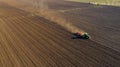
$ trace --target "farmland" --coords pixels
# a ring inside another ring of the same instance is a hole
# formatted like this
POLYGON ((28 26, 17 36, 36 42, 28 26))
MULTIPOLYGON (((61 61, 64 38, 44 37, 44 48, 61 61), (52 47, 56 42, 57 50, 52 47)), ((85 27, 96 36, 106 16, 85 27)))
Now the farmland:
POLYGON ((74 2, 62 1, 50 0, 45 8, 49 8, 55 11, 49 11, 45 12, 48 16, 41 15, 38 11, 39 11, 39 6, 32 5, 30 1, 26 0, 22 1, 14 0, 0 0, 0 67, 118 67, 120 66, 119 61, 120 63, 120 45, 119 47, 120 42, 119 40, 120 36, 119 35, 120 31, 119 27, 120 23, 119 24, 120 19, 119 18, 120 16, 119 11, 120 11, 119 7, 104 6, 100 7, 94 7, 94 5, 82 3, 74 2), (72 39, 72 37, 74 37, 73 33, 65 27, 68 21, 74 26, 87 32, 91 35, 92 39, 85 40, 83 39, 72 39), (60 24, 65 22, 67 18, 67 21, 65 25, 60 24), (51 13, 55 15, 48 14, 51 13), (58 19, 60 16, 60 20, 58 19), (55 20, 59 20, 59 22, 57 21, 55 20), (48 17, 53 17, 51 18, 48 17), (65 20, 64 22, 62 21, 65 20))

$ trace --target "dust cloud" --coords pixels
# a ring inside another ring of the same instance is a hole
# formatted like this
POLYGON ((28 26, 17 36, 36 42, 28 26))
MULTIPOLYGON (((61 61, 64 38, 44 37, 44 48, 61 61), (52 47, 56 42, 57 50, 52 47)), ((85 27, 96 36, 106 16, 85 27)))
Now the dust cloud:
POLYGON ((36 11, 35 12, 41 16, 49 20, 54 22, 63 27, 67 30, 71 32, 72 33, 79 32, 83 32, 85 31, 81 30, 73 25, 70 21, 63 16, 63 14, 61 14, 61 13, 51 9, 49 9, 48 3, 47 5, 48 1, 46 0, 37 0, 36 3, 35 5, 34 3, 34 8, 36 8, 36 11))

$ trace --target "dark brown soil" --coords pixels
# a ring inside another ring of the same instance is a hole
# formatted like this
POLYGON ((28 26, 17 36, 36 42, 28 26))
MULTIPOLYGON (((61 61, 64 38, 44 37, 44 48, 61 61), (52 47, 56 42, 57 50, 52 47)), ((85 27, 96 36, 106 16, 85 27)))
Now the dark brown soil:
MULTIPOLYGON (((64 13, 71 17, 75 17, 71 20, 74 21, 75 25, 89 32, 92 37, 92 40, 72 39, 73 35, 69 32, 67 31, 63 28, 55 24, 50 21, 38 16, 30 16, 29 13, 13 7, 4 3, 0 2, 0 67, 119 67, 120 65, 120 55, 119 51, 114 51, 115 47, 114 47, 116 44, 116 50, 119 50, 119 35, 118 37, 120 31, 118 27, 119 23, 112 20, 112 15, 112 13, 108 14, 106 13, 104 14, 110 15, 109 17, 111 21, 110 23, 106 22, 101 22, 99 17, 97 21, 95 20, 94 19, 100 15, 93 14, 93 19, 94 20, 89 19, 92 18, 92 17, 82 16, 83 15, 77 16, 77 14, 71 14, 76 12, 68 12, 64 13), (79 18, 80 16, 81 21, 79 20, 73 20, 79 18), (98 43, 97 39, 101 39, 98 43), (116 23, 115 27, 114 25, 113 27, 114 23, 116 23), (110 34, 108 36, 106 32, 110 34), (111 34, 111 38, 109 38, 110 36, 111 34), (114 43, 111 45, 109 44, 114 43), (112 21, 113 21, 113 25, 112 22, 112 21)), ((113 16, 118 16, 117 18, 113 17, 115 21, 119 21, 119 20, 119 14, 115 14, 117 13, 116 11, 114 15, 113 13, 113 16)), ((84 10, 81 14, 85 14, 84 10)), ((89 13, 92 14, 89 10, 87 16, 89 13)), ((104 17, 103 14, 101 18, 103 18, 104 17)), ((94 12, 97 9, 95 8, 94 12)), ((117 9, 118 11, 118 8, 114 8, 117 9)), ((78 13, 80 13, 79 10, 78 13)), ((114 13, 115 12, 111 11, 112 12, 114 13)))

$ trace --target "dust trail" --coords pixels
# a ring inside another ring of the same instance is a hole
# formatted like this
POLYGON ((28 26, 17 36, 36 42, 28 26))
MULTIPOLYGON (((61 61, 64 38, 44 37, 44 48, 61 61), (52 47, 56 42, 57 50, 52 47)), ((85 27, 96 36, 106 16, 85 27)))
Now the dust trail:
POLYGON ((37 6, 37 11, 36 9, 37 14, 38 14, 43 17, 56 23, 59 25, 60 25, 69 31, 73 33, 78 32, 84 32, 84 31, 76 27, 70 22, 69 21, 69 20, 64 17, 64 15, 59 12, 56 11, 48 8, 48 3, 47 5, 48 1, 46 0, 38 0, 40 1, 35 1, 37 2, 35 6, 34 5, 35 9, 37 6))

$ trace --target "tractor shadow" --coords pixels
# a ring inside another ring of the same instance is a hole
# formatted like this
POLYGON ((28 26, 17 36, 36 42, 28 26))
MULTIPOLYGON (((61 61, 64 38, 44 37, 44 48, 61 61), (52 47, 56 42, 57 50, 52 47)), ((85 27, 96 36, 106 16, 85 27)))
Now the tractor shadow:
POLYGON ((87 39, 82 37, 78 37, 74 36, 75 37, 71 37, 71 39, 80 39, 87 40, 87 39))

